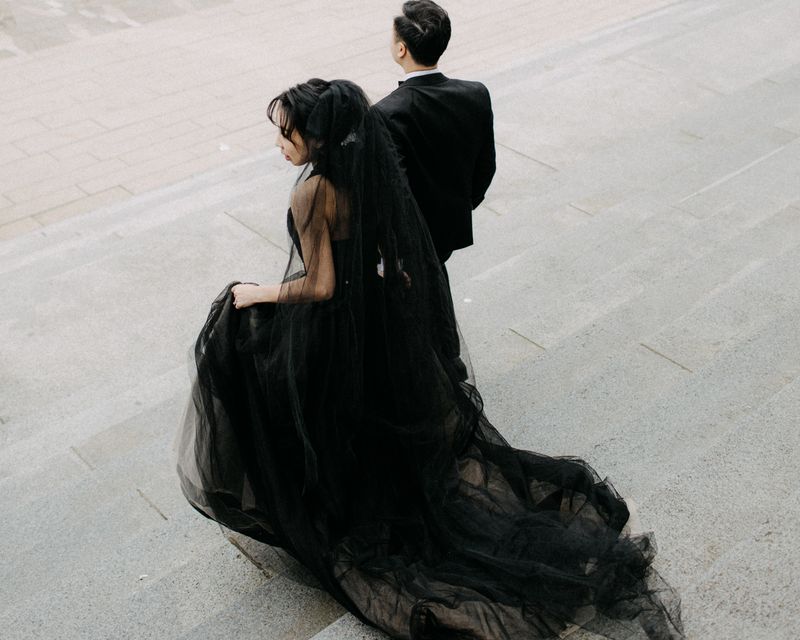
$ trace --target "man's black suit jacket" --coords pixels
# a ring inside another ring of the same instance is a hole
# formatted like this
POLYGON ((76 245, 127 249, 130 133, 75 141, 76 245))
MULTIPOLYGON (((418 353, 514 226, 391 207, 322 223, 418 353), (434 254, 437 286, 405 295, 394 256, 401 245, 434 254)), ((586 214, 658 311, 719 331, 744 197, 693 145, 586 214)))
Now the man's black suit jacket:
POLYGON ((487 88, 479 82, 450 79, 439 73, 410 78, 375 106, 386 118, 388 126, 399 152, 414 196, 427 223, 440 260, 444 262, 453 251, 472 244, 472 210, 481 203, 495 173, 495 152, 491 100, 487 88))

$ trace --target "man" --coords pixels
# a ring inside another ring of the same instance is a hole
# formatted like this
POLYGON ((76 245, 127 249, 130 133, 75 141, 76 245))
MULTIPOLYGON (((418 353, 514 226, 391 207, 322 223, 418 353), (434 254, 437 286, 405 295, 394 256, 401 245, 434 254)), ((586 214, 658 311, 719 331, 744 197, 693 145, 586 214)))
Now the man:
MULTIPOLYGON (((455 250, 469 246, 473 243, 472 212, 482 201, 495 173, 495 157, 492 108, 488 91, 482 83, 451 79, 439 72, 437 65, 449 42, 451 29, 448 12, 431 0, 409 0, 403 4, 402 15, 395 17, 391 49, 393 58, 405 71, 405 79, 396 90, 375 106, 386 118, 389 129, 400 154, 412 192, 425 219, 444 275, 447 279, 445 263, 455 250)), ((460 357, 460 341, 451 297, 447 290, 444 298, 436 303, 442 307, 441 343, 447 365, 459 380, 467 380, 468 368, 460 357)))
POLYGON ((392 50, 393 59, 406 71, 405 79, 395 91, 375 105, 385 116, 394 141, 400 153, 413 194, 426 221, 442 266, 454 251, 472 245, 472 210, 480 204, 495 172, 495 157, 492 108, 488 90, 480 83, 447 78, 437 68, 438 61, 448 45, 451 29, 448 12, 431 0, 411 0, 403 4, 402 15, 395 17, 392 50))

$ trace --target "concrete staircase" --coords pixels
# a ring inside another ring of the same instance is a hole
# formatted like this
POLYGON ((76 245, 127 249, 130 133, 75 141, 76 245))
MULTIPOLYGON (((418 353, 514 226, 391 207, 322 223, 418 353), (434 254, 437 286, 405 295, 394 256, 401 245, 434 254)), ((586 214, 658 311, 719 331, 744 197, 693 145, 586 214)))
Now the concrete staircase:
MULTIPOLYGON (((800 179, 800 15, 793 0, 676 2, 537 54, 482 71, 495 101, 499 171, 489 197, 476 216, 476 245, 449 262, 459 317, 489 416, 514 445, 551 454, 583 456, 640 505, 643 525, 654 530, 661 550, 657 566, 683 595, 690 639, 792 640, 800 635, 800 566, 794 540, 800 527, 800 490, 795 471, 800 461, 800 179)), ((8 638, 212 638, 314 640, 386 638, 356 621, 310 583, 301 570, 270 549, 226 534, 194 513, 181 497, 173 471, 172 440, 188 396, 187 353, 214 295, 230 280, 279 278, 286 258, 284 216, 293 174, 273 151, 0 244, 0 389, 0 499, 6 517, 0 520, 0 630, 8 638)))

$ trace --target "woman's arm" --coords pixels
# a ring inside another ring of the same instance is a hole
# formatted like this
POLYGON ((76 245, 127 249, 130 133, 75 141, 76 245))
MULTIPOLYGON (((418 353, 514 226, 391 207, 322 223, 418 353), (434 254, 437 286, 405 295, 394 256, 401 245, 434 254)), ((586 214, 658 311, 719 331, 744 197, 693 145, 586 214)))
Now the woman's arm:
POLYGON ((331 247, 330 228, 336 212, 336 191, 329 182, 320 176, 313 176, 298 187, 293 195, 291 207, 302 250, 305 273, 302 277, 280 284, 262 285, 240 284, 233 287, 234 305, 239 309, 258 303, 271 302, 292 303, 309 302, 330 299, 335 291, 335 273, 331 247))

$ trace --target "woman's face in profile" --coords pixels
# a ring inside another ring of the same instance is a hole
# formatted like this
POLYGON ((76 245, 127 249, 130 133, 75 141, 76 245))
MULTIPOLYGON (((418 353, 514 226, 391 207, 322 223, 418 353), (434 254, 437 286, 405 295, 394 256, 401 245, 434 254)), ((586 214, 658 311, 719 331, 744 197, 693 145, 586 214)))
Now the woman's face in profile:
POLYGON ((276 144, 280 149, 286 160, 290 162, 295 166, 299 166, 307 163, 309 159, 308 147, 298 131, 294 130, 291 135, 291 140, 284 137, 279 129, 276 139, 276 144))
POLYGON ((283 118, 283 114, 279 111, 277 115, 276 123, 280 122, 282 126, 278 127, 275 145, 280 148, 283 155, 286 160, 297 166, 305 164, 309 161, 309 153, 307 145, 298 131, 293 129, 290 138, 285 137, 282 133, 285 122, 283 118))

